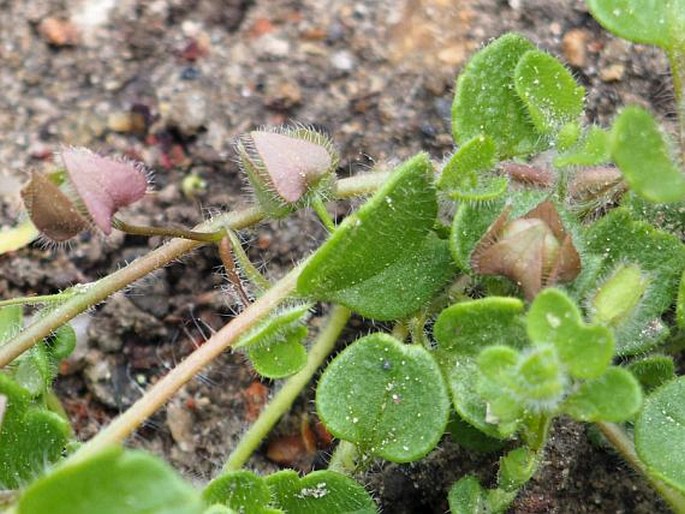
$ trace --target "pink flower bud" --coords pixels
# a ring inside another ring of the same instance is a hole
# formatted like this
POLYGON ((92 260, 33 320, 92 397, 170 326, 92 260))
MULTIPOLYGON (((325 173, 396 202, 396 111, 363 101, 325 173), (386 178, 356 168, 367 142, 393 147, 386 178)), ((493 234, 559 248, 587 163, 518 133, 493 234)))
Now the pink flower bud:
POLYGON ((129 205, 143 197, 147 189, 147 180, 139 165, 100 156, 84 148, 68 148, 60 154, 70 180, 93 221, 106 235, 110 235, 113 215, 122 207, 129 205))

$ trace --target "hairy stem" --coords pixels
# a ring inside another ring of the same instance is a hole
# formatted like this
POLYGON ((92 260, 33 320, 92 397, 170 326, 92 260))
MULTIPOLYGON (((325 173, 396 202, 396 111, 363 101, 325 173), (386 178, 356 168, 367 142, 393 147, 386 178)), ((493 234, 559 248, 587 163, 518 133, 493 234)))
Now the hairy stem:
MULTIPOLYGON (((27 327, 10 341, 0 347, 0 368, 5 366, 37 342, 48 336, 55 330, 82 312, 102 301, 115 292, 125 287, 203 244, 196 241, 176 239, 154 250, 123 268, 85 287, 81 287, 81 291, 73 296, 27 327)), ((197 228, 210 230, 226 225, 239 229, 252 225, 263 219, 264 213, 255 207, 227 214, 202 224, 197 228)))
POLYGON ((333 471, 347 475, 350 475, 356 471, 357 467, 358 450, 355 444, 348 441, 341 440, 332 455, 327 469, 333 471))
POLYGON ((336 227, 334 222, 332 218, 327 210, 324 202, 320 196, 316 196, 311 203, 311 207, 317 215, 323 224, 326 229, 330 232, 334 231, 336 227))
MULTIPOLYGON (((115 292, 131 284, 150 273, 200 246, 201 241, 173 240, 106 277, 91 284, 84 290, 70 298, 40 319, 27 327, 11 341, 0 347, 0 368, 2 368, 36 343, 49 335, 56 329, 82 312, 102 301, 115 292)), ((373 193, 388 179, 390 172, 375 172, 340 180, 336 183, 335 198, 345 198, 373 193)), ((256 207, 221 215, 194 228, 199 232, 208 232, 217 231, 225 227, 237 230, 256 224, 264 218, 265 213, 256 207)))
POLYGON ((236 259, 241 270, 245 275, 249 281, 253 283, 262 292, 269 289, 271 286, 270 282, 266 279, 250 260, 243 248, 240 240, 232 230, 228 229, 226 231, 229 240, 232 246, 233 252, 236 259))
POLYGON ((71 288, 59 293, 48 295, 39 295, 24 297, 18 297, 0 301, 0 308, 13 305, 35 305, 55 303, 62 302, 76 294, 78 294, 78 291, 71 288))
POLYGON ((185 384, 235 342, 245 332, 266 316, 294 290, 302 265, 290 271, 263 296, 221 329, 154 385, 131 407, 84 445, 71 457, 66 460, 72 462, 82 460, 113 444, 121 443, 130 435, 151 415, 162 406, 185 384))
POLYGON ((646 477, 646 478, 651 485, 670 506, 676 513, 685 513, 685 496, 649 473, 646 467, 637 454, 633 442, 624 431, 621 427, 613 423, 607 422, 596 422, 597 426, 604 436, 621 455, 629 465, 646 477))
POLYGON ((351 313, 346 307, 335 305, 332 310, 326 325, 318 336, 308 354, 308 359, 306 365, 301 371, 289 378, 261 413, 255 422, 243 436, 236 447, 229 456, 224 466, 223 471, 235 471, 242 467, 283 414, 289 410, 297 397, 332 351, 342 331, 350 317, 351 313))
POLYGON ((225 235, 224 231, 220 230, 209 232, 203 232, 171 227, 157 227, 134 225, 117 218, 112 219, 112 226, 118 230, 128 234, 145 236, 149 237, 158 236, 184 239, 208 243, 216 242, 222 239, 225 235))

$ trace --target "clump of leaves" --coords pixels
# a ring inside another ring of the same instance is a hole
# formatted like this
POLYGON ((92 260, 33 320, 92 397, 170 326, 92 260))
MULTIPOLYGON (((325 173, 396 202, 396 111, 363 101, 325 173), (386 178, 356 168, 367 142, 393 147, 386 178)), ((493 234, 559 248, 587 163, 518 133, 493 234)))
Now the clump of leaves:
MULTIPOLYGON (((72 434, 50 398, 56 366, 74 347, 64 320, 115 290, 107 278, 83 291, 69 290, 54 296, 55 307, 22 333, 21 298, 0 311, 0 363, 15 362, 0 375, 0 484, 17 492, 10 509, 14 514, 110 512, 195 513, 378 512, 374 499, 353 477, 381 460, 405 463, 423 458, 439 444, 447 429, 456 441, 472 451, 508 448, 489 489, 470 474, 457 480, 446 494, 452 513, 504 512, 538 469, 554 418, 561 415, 596 426, 678 512, 685 512, 683 378, 676 376, 674 361, 685 332, 685 248, 682 237, 685 184, 681 159, 685 153, 683 87, 685 10, 680 0, 606 0, 588 2, 599 22, 626 38, 663 47, 671 63, 681 125, 679 148, 646 109, 626 106, 608 128, 584 125, 584 90, 558 60, 518 34, 506 34, 475 54, 457 80, 452 112, 455 151, 439 168, 425 152, 408 159, 387 176, 379 174, 336 180, 337 155, 327 137, 303 126, 251 131, 237 143, 239 157, 258 204, 258 213, 227 215, 192 231, 134 227, 112 217, 117 210, 142 197, 146 185, 134 167, 77 150, 65 153, 66 180, 78 194, 75 201, 54 177, 34 174, 23 195, 36 227, 53 240, 68 239, 94 222, 107 235, 112 228, 182 237, 195 242, 171 243, 136 265, 150 270, 203 242, 216 243, 232 284, 249 307, 152 388, 143 399, 111 426, 63 461, 72 434), (286 382, 230 455, 222 472, 199 493, 155 458, 115 446, 198 370, 228 346, 245 353, 258 374, 286 382), (264 477, 240 468, 332 352, 351 312, 392 325, 392 333, 377 331, 354 340, 328 362, 317 385, 315 409, 323 423, 340 442, 327 469, 300 476, 290 469, 264 477), (278 218, 311 206, 331 233, 317 251, 273 286, 248 260, 233 232, 265 217, 278 218), (336 227, 324 203, 348 194, 374 194, 336 227), (308 321, 314 302, 334 303, 329 319, 311 341, 308 321), (252 283, 256 300, 243 290, 242 276, 252 283), (131 180, 123 190, 113 184, 123 176, 131 180), (535 157, 544 151, 548 164, 541 167, 535 157)), ((118 285, 139 277, 125 268, 115 276, 118 285)))

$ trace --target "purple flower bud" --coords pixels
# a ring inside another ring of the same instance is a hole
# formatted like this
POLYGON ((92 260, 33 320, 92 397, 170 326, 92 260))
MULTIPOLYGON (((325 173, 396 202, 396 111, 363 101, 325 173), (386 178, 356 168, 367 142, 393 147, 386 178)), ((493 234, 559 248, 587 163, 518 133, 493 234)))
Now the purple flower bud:
POLYGON ((147 179, 140 166, 129 162, 102 157, 84 148, 68 148, 60 154, 70 180, 93 221, 106 235, 110 235, 112 228, 112 217, 120 208, 129 205, 143 197, 147 189, 147 179))

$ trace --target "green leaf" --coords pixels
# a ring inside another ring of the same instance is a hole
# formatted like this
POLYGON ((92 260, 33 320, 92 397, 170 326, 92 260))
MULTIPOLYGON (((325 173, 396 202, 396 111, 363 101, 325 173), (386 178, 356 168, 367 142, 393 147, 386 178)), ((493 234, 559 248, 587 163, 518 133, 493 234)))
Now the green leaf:
POLYGON ((672 234, 685 234, 685 201, 666 204, 656 204, 641 197, 633 193, 629 193, 623 203, 632 213, 636 219, 647 222, 659 229, 672 234))
POLYGON ((636 421, 635 428, 635 439, 636 449, 640 458, 647 466, 650 474, 663 480, 681 492, 685 492, 685 461, 682 457, 685 453, 685 392, 685 377, 680 377, 655 390, 646 400, 644 406, 636 421))
POLYGON ((308 327, 299 325, 292 332, 283 335, 282 339, 267 344, 252 346, 248 351, 248 356, 256 372, 267 378, 276 379, 292 375, 300 370, 305 366, 307 359, 307 352, 302 343, 308 335, 308 327))
POLYGON ((583 383, 578 390, 572 393, 567 399, 562 409, 578 421, 602 421, 619 422, 628 420, 637 413, 642 404, 642 391, 636 378, 627 370, 617 367, 611 367, 600 377, 583 383))
POLYGON ((424 307, 437 292, 445 287, 456 271, 450 254, 448 242, 440 239, 434 233, 429 233, 419 248, 411 254, 403 254, 384 270, 362 282, 347 288, 336 291, 335 301, 344 305, 366 317, 381 320, 390 320, 403 318, 424 307))
POLYGON ((507 442, 500 439, 488 436, 483 432, 464 420, 456 413, 450 419, 447 428, 453 440, 460 446, 470 451, 488 453, 501 450, 507 442))
POLYGON ((587 251, 601 257, 603 261, 600 272, 608 274, 618 265, 633 263, 639 266, 641 272, 649 277, 650 283, 633 312, 625 321, 614 327, 617 354, 628 355, 644 351, 656 345, 668 334, 668 330, 660 318, 661 314, 671 307, 675 299, 679 280, 685 266, 685 247, 677 237, 658 230, 644 222, 634 220, 629 211, 619 208, 613 210, 588 228, 585 238, 587 251))
POLYGON ((515 491, 527 483, 535 472, 537 468, 537 458, 536 453, 526 447, 521 447, 513 450, 500 459, 500 464, 498 474, 498 486, 506 491, 515 491))
POLYGON ((565 124, 579 120, 583 112, 585 91, 583 87, 578 85, 568 70, 554 57, 544 52, 537 50, 532 50, 525 53, 517 63, 514 73, 514 83, 518 94, 527 107, 532 121, 539 133, 549 136, 556 135, 565 124))
POLYGON ((651 44, 667 49, 682 45, 685 32, 685 1, 681 0, 587 0, 588 6, 594 18, 608 30, 621 37, 637 43, 651 44))
POLYGON ((632 316, 648 286, 649 280, 642 273, 639 266, 635 264, 619 264, 618 268, 600 285, 591 301, 591 308, 593 320, 599 323, 612 327, 617 326, 632 316))
POLYGON ((312 307, 312 304, 304 304, 286 308, 272 316, 249 331, 238 340, 234 346, 234 349, 248 349, 254 346, 268 345, 272 342, 282 340, 284 335, 291 333, 302 326, 312 307))
POLYGON ((58 328, 53 335, 53 336, 47 339, 46 344, 48 350, 51 358, 56 363, 70 356, 73 352, 76 346, 76 335, 74 330, 70 324, 66 323, 58 328))
POLYGON ((199 493, 183 480, 163 461, 144 452, 113 447, 85 460, 61 467, 31 484, 20 498, 17 514, 123 514, 201 514, 204 508, 199 493))
POLYGON ((626 368, 637 378, 645 392, 648 393, 675 378, 675 366, 672 357, 664 355, 649 355, 644 358, 631 362, 626 368))
POLYGON ((487 406, 485 401, 477 391, 478 373, 475 358, 484 347, 497 344, 521 347, 527 341, 523 316, 524 303, 518 298, 489 297, 483 299, 459 303, 444 309, 437 318, 433 331, 437 344, 435 354, 448 384, 455 409, 464 420, 491 437, 501 438, 502 434, 496 426, 487 420, 487 406))
POLYGON ((611 160, 610 151, 610 141, 609 132, 599 127, 593 125, 587 131, 581 140, 563 153, 554 158, 553 163, 556 168, 563 168, 571 166, 594 166, 606 163, 611 160))
POLYGON ((452 108, 452 130, 455 141, 460 144, 464 144, 469 140, 482 134, 489 136, 495 141, 500 159, 529 154, 542 148, 540 137, 534 126, 530 121, 526 107, 514 89, 514 71, 520 59, 527 51, 535 49, 534 45, 522 36, 517 34, 506 34, 485 47, 472 57, 457 80, 454 100, 452 108))
POLYGON ((536 297, 529 310, 527 318, 527 328, 530 339, 537 344, 552 343, 556 348, 562 361, 567 365, 571 374, 577 378, 594 378, 603 374, 611 362, 614 351, 614 342, 612 332, 605 327, 596 325, 586 325, 583 321, 578 307, 564 292, 555 288, 550 288, 543 291, 536 297))
POLYGON ((353 215, 349 216, 311 258, 299 277, 297 287, 299 294, 319 300, 339 302, 369 317, 391 319, 411 314, 445 284, 445 276, 452 274, 444 268, 446 255, 435 239, 427 239, 437 214, 437 201, 432 179, 433 168, 426 154, 420 154, 401 165, 381 189, 353 215), (398 273, 407 273, 409 278, 398 277, 398 273), (421 258, 428 260, 422 264, 421 258))
POLYGON ((356 444, 361 450, 394 462, 409 462, 426 455, 437 443, 444 432, 448 420, 449 408, 448 392, 436 363, 430 353, 423 347, 405 345, 387 334, 375 333, 356 341, 334 359, 323 373, 317 389, 316 403, 319 416, 333 435, 356 444))
POLYGON ((0 395, 6 397, 7 403, 0 429, 0 488, 12 489, 26 483, 45 470, 45 465, 59 459, 66 444, 70 431, 68 423, 58 415, 33 405, 28 391, 16 383, 6 375, 0 373, 0 395))
POLYGON ((479 202, 490 200, 504 194, 508 186, 508 180, 504 177, 491 175, 486 173, 494 168, 497 162, 497 149, 492 138, 482 135, 478 135, 463 144, 453 155, 444 167, 437 185, 439 189, 447 191, 451 198, 458 200, 479 202))
POLYGON ((623 174, 631 189, 636 193, 652 202, 665 203, 685 200, 685 175, 673 161, 668 143, 651 114, 643 108, 632 106, 624 109, 614 122, 611 133, 611 156, 623 174))
POLYGON ((227 506, 236 511, 247 514, 276 514, 284 512, 279 509, 271 507, 273 504, 271 492, 265 480, 247 469, 223 474, 211 481, 203 491, 203 498, 207 504, 221 504, 227 506))
POLYGON ((480 484, 475 476, 471 475, 467 475, 459 480, 451 486, 448 495, 448 501, 451 514, 481 514, 488 511, 487 506, 488 504, 485 491, 480 484))
POLYGON ((23 325, 23 307, 20 305, 11 305, 0 308, 0 346, 6 342, 20 331, 23 325))
POLYGON ((285 470, 270 475, 264 479, 271 490, 275 502, 285 513, 330 514, 375 514, 379 511, 374 501, 362 486, 347 476, 329 470, 315 471, 301 478, 293 470, 285 470))

